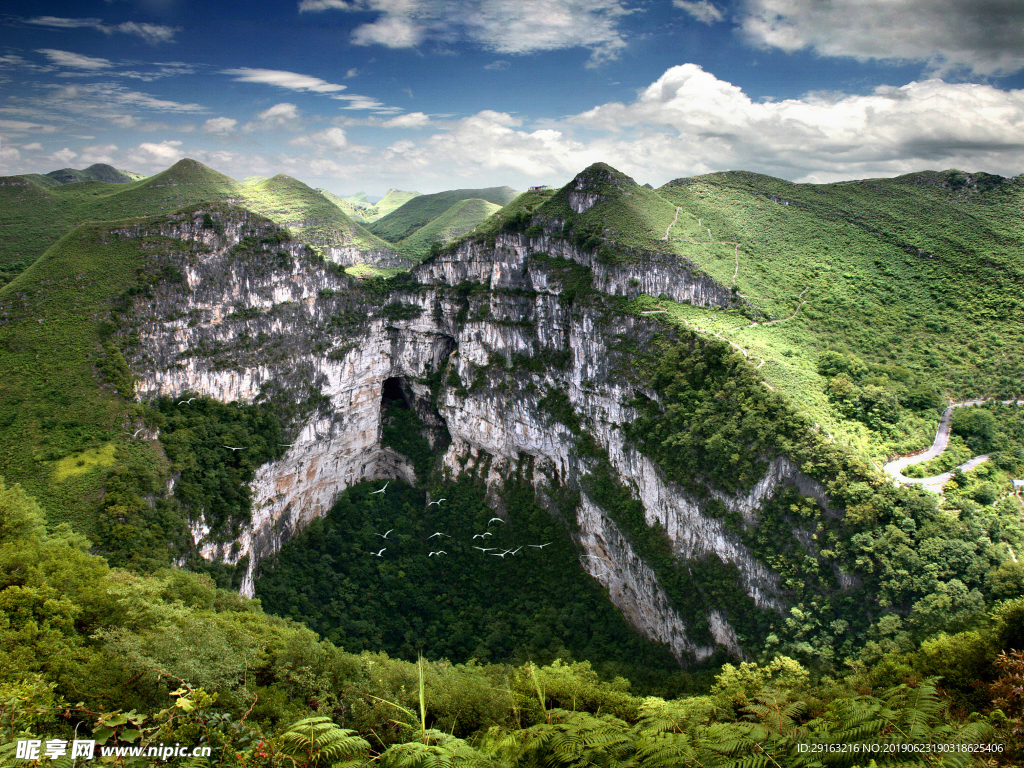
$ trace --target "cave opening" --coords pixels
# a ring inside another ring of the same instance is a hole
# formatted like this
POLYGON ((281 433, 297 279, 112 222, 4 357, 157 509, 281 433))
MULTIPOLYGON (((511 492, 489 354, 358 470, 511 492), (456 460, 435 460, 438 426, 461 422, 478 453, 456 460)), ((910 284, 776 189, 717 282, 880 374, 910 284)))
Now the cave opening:
POLYGON ((391 406, 407 410, 410 410, 410 405, 403 391, 399 377, 390 377, 384 381, 382 389, 382 409, 386 409, 391 406))

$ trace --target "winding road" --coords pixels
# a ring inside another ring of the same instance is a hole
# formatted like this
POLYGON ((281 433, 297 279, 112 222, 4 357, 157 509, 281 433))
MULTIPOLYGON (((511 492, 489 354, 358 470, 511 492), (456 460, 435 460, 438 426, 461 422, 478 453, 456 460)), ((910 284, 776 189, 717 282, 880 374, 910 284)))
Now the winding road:
MULTIPOLYGON (((910 478, 903 475, 902 470, 909 466, 925 462, 937 457, 946 449, 949 440, 951 419, 954 408, 979 405, 987 401, 983 399, 979 399, 950 404, 940 420, 936 436, 930 448, 920 454, 899 458, 884 465, 884 471, 895 479, 897 484, 919 484, 928 489, 940 493, 943 485, 951 479, 955 469, 967 471, 990 459, 987 454, 974 457, 956 468, 942 474, 926 478, 910 478)), ((1005 405, 1024 405, 1024 400, 1000 401, 1005 405)))

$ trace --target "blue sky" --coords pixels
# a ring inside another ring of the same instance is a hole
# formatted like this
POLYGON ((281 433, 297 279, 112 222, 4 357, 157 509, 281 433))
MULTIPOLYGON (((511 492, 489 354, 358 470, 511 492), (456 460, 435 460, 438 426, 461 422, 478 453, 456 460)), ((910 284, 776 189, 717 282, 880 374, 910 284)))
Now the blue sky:
POLYGON ((598 159, 655 186, 677 177, 733 169, 752 170, 798 181, 830 181, 953 167, 1011 175, 1024 171, 1024 4, 1018 0, 392 0, 292 0, 241 3, 216 0, 115 0, 91 2, 7 2, 0 23, 0 175, 105 163, 145 174, 190 156, 236 178, 282 172, 341 194, 396 188, 426 192, 462 187, 561 184, 598 159))

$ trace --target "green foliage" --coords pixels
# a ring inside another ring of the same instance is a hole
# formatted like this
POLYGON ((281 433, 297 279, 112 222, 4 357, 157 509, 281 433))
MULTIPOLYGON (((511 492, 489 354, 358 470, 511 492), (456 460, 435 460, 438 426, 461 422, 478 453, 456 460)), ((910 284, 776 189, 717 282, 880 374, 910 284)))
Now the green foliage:
POLYGON ((278 416, 270 403, 255 405, 225 403, 184 393, 181 400, 161 397, 152 406, 162 415, 160 441, 176 475, 174 494, 192 521, 201 521, 211 529, 212 541, 229 541, 237 536, 242 526, 251 522, 251 493, 248 485, 259 466, 284 454, 283 437, 278 416))
POLYGON ((507 186, 483 189, 461 189, 413 197, 394 211, 370 224, 367 228, 376 235, 392 243, 411 239, 430 226, 430 232, 439 233, 450 227, 467 231, 492 213, 496 206, 505 206, 520 194, 507 186), (464 201, 474 201, 467 207, 464 201))
POLYGON ((532 658, 544 662, 569 655, 594 661, 603 670, 628 670, 628 676, 639 681, 651 680, 655 669, 664 675, 677 666, 666 650, 640 639, 605 598, 602 590, 581 570, 569 535, 550 514, 534 505, 532 489, 507 479, 505 496, 508 524, 486 523, 495 514, 484 502, 482 487, 468 479, 431 490, 431 498, 447 500, 428 507, 420 493, 392 480, 385 494, 370 496, 371 487, 360 483, 342 494, 326 519, 312 521, 304 532, 284 546, 274 561, 265 561, 256 584, 257 594, 268 611, 299 619, 350 651, 379 650, 413 659, 421 648, 430 657, 457 660, 508 661, 532 658), (523 548, 515 555, 500 557, 474 549, 473 545, 503 549, 523 548), (471 537, 486 530, 492 534, 477 540, 471 537), (552 543, 540 550, 526 545, 552 543), (394 528, 386 541, 377 536, 394 528), (427 539, 438 530, 448 536, 427 539), (448 555, 427 556, 438 549, 448 555), (382 558, 372 555, 385 547, 382 558))
POLYGON ((951 432, 962 437, 975 454, 986 453, 996 447, 997 443, 996 439, 999 429, 994 415, 985 409, 973 408, 958 408, 954 410, 950 425, 951 432))
POLYGON ((358 736, 350 729, 342 729, 327 717, 317 716, 296 721, 280 738, 281 751, 295 759, 296 765, 302 768, 318 768, 345 760, 352 760, 368 756, 370 745, 366 740, 358 736))
POLYGON ((422 434, 424 426, 414 411, 403 403, 385 400, 381 445, 385 447, 391 447, 409 459, 415 470, 418 479, 423 480, 428 476, 434 459, 429 442, 422 434))

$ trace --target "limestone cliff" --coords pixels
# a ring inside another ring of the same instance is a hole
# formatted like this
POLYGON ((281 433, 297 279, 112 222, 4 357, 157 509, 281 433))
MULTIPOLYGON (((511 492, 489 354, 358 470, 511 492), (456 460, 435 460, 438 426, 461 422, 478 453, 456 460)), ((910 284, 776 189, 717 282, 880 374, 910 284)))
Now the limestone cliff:
MULTIPOLYGON (((284 400, 312 403, 288 426, 290 447, 282 458, 261 467, 255 480, 253 523, 237 542, 211 542, 201 520, 192 529, 204 556, 234 562, 249 557, 242 592, 251 595, 258 562, 275 552, 310 519, 325 514, 340 490, 365 479, 400 478, 414 484, 414 470, 403 457, 381 446, 381 406, 384 383, 393 378, 425 423, 451 437, 442 465, 452 476, 471 466, 486 468, 487 482, 497 488, 505 472, 529 457, 539 497, 555 486, 581 489, 594 461, 576 453, 577 434, 544 411, 540 401, 552 392, 562 393, 626 486, 643 504, 648 525, 661 524, 677 557, 689 560, 712 555, 737 566, 745 590, 761 608, 779 610, 785 607, 777 576, 751 555, 732 532, 623 439, 620 428, 638 415, 628 404, 638 390, 655 399, 656 394, 623 374, 630 364, 619 343, 624 338, 643 348, 661 328, 647 318, 609 311, 599 303, 564 301, 561 261, 534 256, 540 251, 589 267, 596 290, 609 295, 664 294, 700 305, 723 305, 733 300, 730 290, 668 258, 652 255, 634 264, 611 266, 551 235, 500 234, 492 248, 472 241, 418 268, 401 288, 379 296, 338 270, 330 269, 300 242, 280 241, 272 224, 243 211, 218 214, 218 231, 202 227, 202 213, 182 215, 159 234, 201 247, 154 255, 174 262, 186 279, 157 285, 154 299, 134 305, 135 328, 140 341, 130 362, 139 379, 137 394, 142 400, 192 391, 226 401, 284 400), (520 362, 539 357, 555 363, 526 367, 520 362)), ((575 513, 582 566, 607 588, 611 599, 645 636, 668 645, 681 663, 709 656, 715 648, 696 644, 649 566, 636 554, 627 535, 584 492, 575 513)), ((728 508, 755 524, 758 504, 779 486, 800 476, 787 459, 777 458, 749 496, 714 495, 728 508)), ((716 642, 739 654, 738 638, 723 612, 713 609, 705 618, 716 642)), ((117 236, 134 237, 139 232, 123 228, 117 236)))

